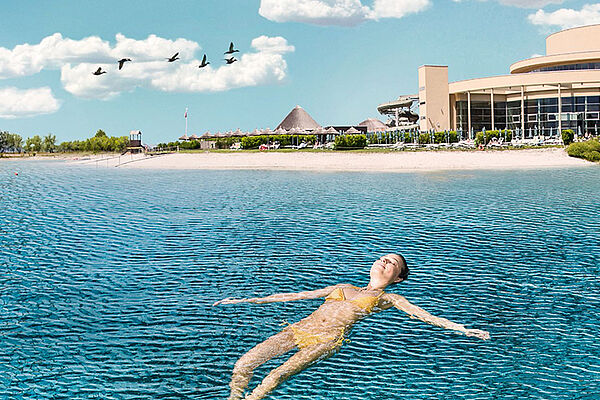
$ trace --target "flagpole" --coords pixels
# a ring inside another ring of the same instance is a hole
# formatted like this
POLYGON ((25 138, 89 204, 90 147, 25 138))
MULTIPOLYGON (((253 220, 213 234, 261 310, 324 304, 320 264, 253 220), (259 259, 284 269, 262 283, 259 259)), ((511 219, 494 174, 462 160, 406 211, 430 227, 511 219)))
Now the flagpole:
POLYGON ((185 123, 186 125, 185 130, 185 134, 187 137, 188 129, 188 121, 187 116, 188 108, 186 108, 185 117, 185 123))

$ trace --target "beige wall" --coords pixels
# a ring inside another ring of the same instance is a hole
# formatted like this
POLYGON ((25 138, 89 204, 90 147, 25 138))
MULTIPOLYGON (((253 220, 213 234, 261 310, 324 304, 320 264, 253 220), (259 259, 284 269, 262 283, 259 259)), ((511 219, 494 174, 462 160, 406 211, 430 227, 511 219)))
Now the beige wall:
POLYGON ((590 25, 592 26, 587 26, 569 29, 558 32, 548 36, 546 39, 546 55, 552 55, 570 53, 592 51, 600 51, 600 25, 590 25))
POLYGON ((426 66, 419 67, 418 73, 419 81, 419 111, 420 117, 419 124, 421 130, 427 130, 434 129, 438 131, 450 129, 449 85, 448 84, 448 66, 426 66))
MULTIPOLYGON (((563 71, 523 74, 505 75, 474 79, 455 82, 449 84, 449 91, 451 94, 471 91, 489 90, 491 88, 497 89, 508 88, 512 90, 520 90, 520 86, 525 85, 533 86, 537 85, 543 88, 543 85, 556 85, 560 83, 565 86, 569 86, 574 85, 575 88, 585 85, 596 87, 600 86, 600 70, 578 70, 574 71, 563 71)), ((496 92, 501 95, 501 90, 496 92)))

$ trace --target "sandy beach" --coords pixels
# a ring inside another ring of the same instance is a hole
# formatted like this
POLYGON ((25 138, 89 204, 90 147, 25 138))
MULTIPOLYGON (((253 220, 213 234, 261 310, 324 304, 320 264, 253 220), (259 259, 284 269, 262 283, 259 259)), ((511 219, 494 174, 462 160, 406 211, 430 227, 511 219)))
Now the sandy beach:
MULTIPOLYGON (((594 164, 580 159, 569 157, 563 148, 536 149, 474 152, 444 151, 396 152, 384 153, 326 152, 320 153, 306 152, 288 153, 281 152, 197 153, 181 153, 158 156, 136 156, 119 165, 119 168, 154 169, 180 169, 231 170, 284 170, 307 171, 352 171, 375 172, 403 172, 447 170, 496 169, 514 169, 593 166, 594 164)), ((99 162, 101 166, 117 166, 118 157, 99 162)))

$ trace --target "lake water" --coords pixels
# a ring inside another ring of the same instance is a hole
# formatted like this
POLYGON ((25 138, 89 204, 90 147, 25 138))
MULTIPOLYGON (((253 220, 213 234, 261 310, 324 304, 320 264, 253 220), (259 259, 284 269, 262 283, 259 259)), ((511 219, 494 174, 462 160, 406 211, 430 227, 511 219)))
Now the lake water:
MULTIPOLYGON (((248 349, 280 330, 282 320, 294 322, 309 314, 323 300, 211 307, 212 303, 225 297, 254 297, 280 292, 310 290, 341 282, 366 285, 371 261, 388 252, 403 252, 412 268, 409 280, 390 289, 436 315, 491 332, 490 342, 465 337, 410 319, 396 309, 376 314, 357 324, 339 353, 293 377, 272 393, 270 399, 599 399, 600 390, 600 168, 392 174, 267 172, 255 171, 150 171, 69 166, 64 163, 3 161, 0 170, 0 399, 226 399, 233 364, 248 349)), ((285 355, 258 369, 250 385, 254 388, 268 371, 285 360, 285 355)))

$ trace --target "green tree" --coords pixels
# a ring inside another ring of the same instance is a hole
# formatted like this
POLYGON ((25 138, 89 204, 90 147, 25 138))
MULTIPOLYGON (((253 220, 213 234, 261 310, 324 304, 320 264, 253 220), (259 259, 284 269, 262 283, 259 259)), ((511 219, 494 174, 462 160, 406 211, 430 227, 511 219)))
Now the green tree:
POLYGON ((21 152, 22 148, 22 139, 20 135, 6 132, 6 145, 4 151, 17 152, 21 152))
POLYGON ((40 136, 36 135, 26 140, 25 148, 28 152, 32 153, 36 153, 41 151, 42 147, 42 140, 40 136))
POLYGON ((107 137, 107 134, 101 129, 99 129, 96 133, 94 137, 98 138, 103 137, 107 137))
POLYGON ((561 134, 564 145, 567 146, 574 142, 574 131, 570 129, 568 129, 562 131, 561 134))
POLYGON ((7 150, 8 142, 8 137, 9 133, 6 131, 0 131, 0 154, 5 152, 7 150))
POLYGON ((51 153, 56 151, 57 146, 56 145, 56 136, 51 134, 49 134, 43 138, 42 149, 42 151, 51 153))

